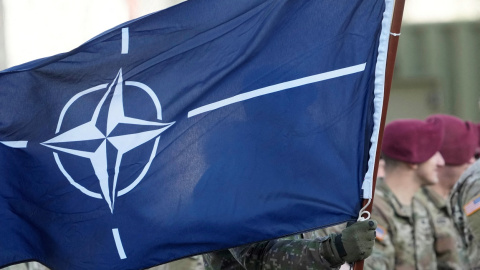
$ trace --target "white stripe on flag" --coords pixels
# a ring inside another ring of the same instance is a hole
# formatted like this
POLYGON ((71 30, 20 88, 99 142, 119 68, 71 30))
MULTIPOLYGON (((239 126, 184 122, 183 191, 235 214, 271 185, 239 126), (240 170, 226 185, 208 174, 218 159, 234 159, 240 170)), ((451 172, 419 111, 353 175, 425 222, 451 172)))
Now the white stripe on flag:
POLYGON ((126 28, 122 28, 122 47, 121 54, 128 54, 129 48, 129 29, 128 27, 126 28))
POLYGON ((28 143, 28 141, 0 141, 0 143, 1 143, 9 147, 16 148, 26 148, 28 143))
POLYGON ((127 258, 121 241, 119 233, 118 228, 116 228, 112 229, 112 230, 114 238, 118 253, 119 253, 120 259, 125 259, 127 258))
POLYGON ((269 94, 288 89, 300 86, 318 82, 330 79, 352 74, 364 71, 366 63, 348 67, 331 71, 310 76, 269 86, 241 94, 216 102, 203 106, 188 112, 188 118, 203 113, 236 103, 264 95, 269 94))

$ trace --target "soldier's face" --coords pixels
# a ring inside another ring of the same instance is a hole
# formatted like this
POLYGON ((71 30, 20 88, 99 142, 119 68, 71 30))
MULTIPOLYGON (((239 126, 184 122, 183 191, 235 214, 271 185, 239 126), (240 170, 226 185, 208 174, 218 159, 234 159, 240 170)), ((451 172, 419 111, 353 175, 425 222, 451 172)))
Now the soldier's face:
POLYGON ((463 172, 472 164, 473 164, 475 160, 473 156, 467 163, 460 165, 446 165, 443 167, 439 168, 439 179, 442 185, 447 188, 449 189, 453 188, 453 187, 460 177, 463 172))
POLYGON ((445 165, 444 160, 440 153, 436 152, 430 159, 424 162, 419 164, 416 173, 421 185, 432 185, 438 183, 439 180, 438 173, 439 168, 444 166, 445 165))

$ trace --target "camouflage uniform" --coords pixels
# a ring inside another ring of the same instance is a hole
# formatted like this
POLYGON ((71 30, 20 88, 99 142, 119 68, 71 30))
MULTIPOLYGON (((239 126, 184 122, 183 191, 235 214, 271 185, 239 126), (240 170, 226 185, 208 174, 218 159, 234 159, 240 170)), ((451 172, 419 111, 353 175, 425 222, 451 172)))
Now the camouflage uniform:
POLYGON ((346 224, 348 223, 342 223, 340 224, 313 231, 304 233, 304 238, 309 239, 321 238, 327 236, 334 233, 339 234, 346 228, 346 224))
POLYGON ((400 203, 390 189, 382 179, 378 179, 376 187, 375 196, 372 212, 372 219, 377 220, 378 224, 376 232, 376 241, 372 255, 365 260, 364 269, 382 270, 403 269, 401 270, 414 269, 437 269, 434 247, 433 231, 430 217, 426 208, 417 200, 413 200, 411 206, 405 206, 400 203))
POLYGON ((1 270, 28 270, 27 265, 27 263, 20 263, 22 264, 17 264, 13 265, 3 268, 0 269, 1 270))
POLYGON ((321 238, 316 241, 302 239, 303 235, 299 235, 290 237, 247 245, 241 247, 204 254, 205 270, 225 270, 264 269, 279 270, 283 269, 287 270, 306 269, 304 270, 327 269, 332 269, 330 263, 323 257, 319 254, 328 254, 333 251, 327 249, 320 243, 328 237, 321 238))
MULTIPOLYGON (((151 268, 147 268, 150 270, 204 270, 203 261, 202 256, 194 256, 187 258, 161 265, 151 268)), ((5 268, 1 268, 0 270, 47 270, 50 269, 37 262, 29 262, 27 263, 23 263, 10 266, 5 268)))
POLYGON ((465 213, 464 207, 470 205, 476 197, 480 195, 480 161, 477 161, 464 172, 452 190, 449 201, 454 224, 461 237, 463 247, 467 250, 467 254, 470 266, 470 269, 480 269, 480 255, 479 250, 480 240, 475 238, 472 232, 472 225, 480 226, 480 224, 470 224, 472 216, 476 215, 480 215, 480 211, 475 211, 471 213, 465 213))
POLYGON ((50 269, 40 263, 36 262, 28 262, 28 270, 47 270, 50 269))
MULTIPOLYGON (((306 239, 312 239, 324 237, 334 233, 336 234, 340 234, 346 228, 347 222, 328 227, 309 232, 303 234, 306 239)), ((346 262, 345 263, 341 268, 340 266, 340 270, 344 269, 348 269, 351 270, 353 265, 346 262)), ((326 269, 330 269, 332 268, 328 268, 326 269)))
POLYGON ((22 263, 10 266, 5 268, 1 268, 0 270, 46 270, 50 269, 37 262, 29 262, 27 263, 22 263))
POLYGON ((465 269, 466 258, 464 258, 464 253, 461 245, 459 233, 458 235, 453 224, 453 220, 449 213, 447 205, 447 200, 441 197, 438 193, 427 187, 423 187, 416 195, 416 197, 422 204, 427 206, 429 212, 432 220, 434 234, 436 258, 437 258, 438 269, 457 269, 461 270, 465 269))
POLYGON ((190 257, 175 261, 165 264, 150 268, 147 269, 152 270, 202 270, 204 269, 202 256, 194 256, 190 257))

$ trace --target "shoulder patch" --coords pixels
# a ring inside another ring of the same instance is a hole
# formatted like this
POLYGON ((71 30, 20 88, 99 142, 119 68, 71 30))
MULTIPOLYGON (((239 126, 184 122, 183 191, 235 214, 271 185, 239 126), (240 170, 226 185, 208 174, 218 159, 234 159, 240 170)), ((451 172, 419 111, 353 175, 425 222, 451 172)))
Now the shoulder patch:
POLYGON ((464 205, 464 211, 467 217, 471 215, 480 209, 480 195, 477 195, 476 197, 471 200, 471 201, 464 205))
POLYGON ((380 241, 383 241, 387 234, 387 233, 386 229, 379 225, 378 224, 375 232, 376 239, 380 241))

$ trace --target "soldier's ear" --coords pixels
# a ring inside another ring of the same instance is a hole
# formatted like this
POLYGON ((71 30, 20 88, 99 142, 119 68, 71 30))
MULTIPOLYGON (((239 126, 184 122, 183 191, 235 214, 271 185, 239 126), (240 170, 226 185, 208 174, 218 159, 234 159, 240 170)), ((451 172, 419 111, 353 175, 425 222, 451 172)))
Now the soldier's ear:
POLYGON ((408 168, 410 168, 412 170, 417 170, 419 166, 418 164, 408 163, 408 168))

